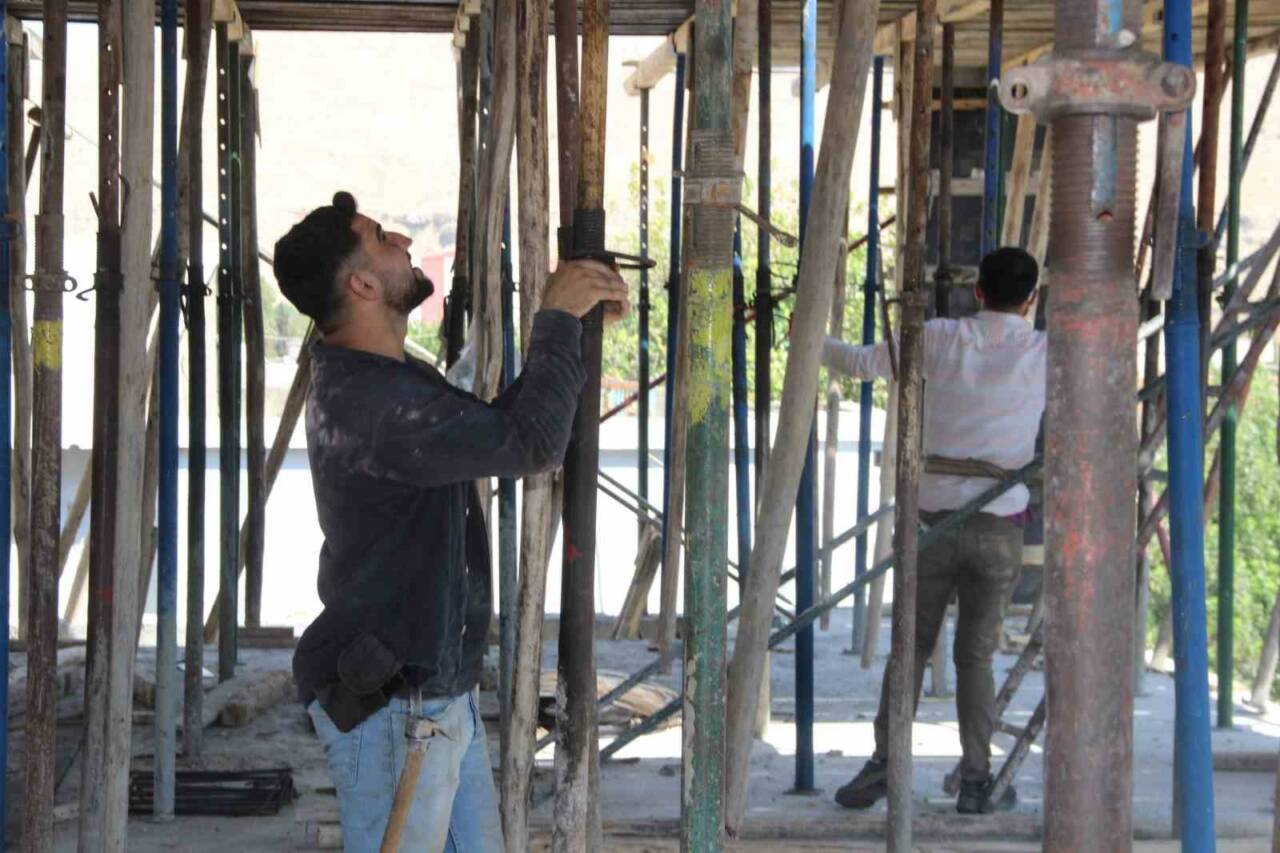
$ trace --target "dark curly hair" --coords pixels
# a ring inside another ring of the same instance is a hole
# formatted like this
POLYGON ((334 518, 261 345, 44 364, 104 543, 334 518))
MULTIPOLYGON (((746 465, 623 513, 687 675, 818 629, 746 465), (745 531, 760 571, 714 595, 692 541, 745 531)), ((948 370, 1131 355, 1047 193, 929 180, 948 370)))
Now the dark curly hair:
POLYGON ((313 320, 322 331, 331 331, 342 306, 341 290, 337 280, 343 266, 357 250, 360 241, 351 226, 357 211, 356 200, 349 192, 341 191, 334 194, 331 206, 317 207, 276 242, 273 267, 281 292, 299 311, 313 320))

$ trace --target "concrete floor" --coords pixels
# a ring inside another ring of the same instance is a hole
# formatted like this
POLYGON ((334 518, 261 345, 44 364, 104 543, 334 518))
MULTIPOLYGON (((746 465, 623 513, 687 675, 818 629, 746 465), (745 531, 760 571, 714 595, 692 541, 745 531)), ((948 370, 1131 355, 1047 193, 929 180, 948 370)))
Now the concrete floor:
MULTIPOLYGON (((884 805, 859 815, 839 808, 831 799, 834 790, 856 772, 872 749, 871 729, 883 658, 867 672, 849 655, 850 611, 838 610, 828 631, 816 631, 816 795, 789 794, 794 782, 794 657, 788 648, 772 655, 773 719, 767 738, 757 744, 752 759, 749 815, 743 841, 730 849, 748 851, 787 849, 795 851, 882 849, 884 805)), ((208 729, 206 737, 206 766, 224 769, 291 765, 301 798, 273 818, 181 818, 165 826, 137 817, 130 824, 130 850, 225 853, 230 844, 238 852, 314 848, 315 826, 336 816, 336 804, 323 755, 300 706, 284 704, 242 729, 208 729)), ((940 785, 959 755, 953 701, 924 697, 914 732, 917 829, 921 851, 1037 850, 1042 801, 1043 751, 1034 746, 1016 779, 1020 803, 1012 813, 988 817, 959 817, 940 785)), ((609 849, 632 851, 677 849, 662 834, 678 826, 680 730, 676 727, 636 740, 602 770, 602 810, 607 830, 626 834, 610 838, 609 849)), ((1173 681, 1165 674, 1149 673, 1135 713, 1134 823, 1138 851, 1173 850, 1169 841, 1172 751, 1173 681)), ((1214 781, 1218 833, 1223 851, 1270 850, 1274 777, 1272 773, 1217 772, 1214 781)), ((1213 733, 1214 752, 1275 751, 1280 743, 1280 708, 1263 715, 1237 704, 1236 728, 1213 733)), ((631 672, 653 655, 643 641, 598 643, 598 667, 631 672)), ((535 787, 535 850, 549 818, 550 749, 541 754, 535 787)), ((1043 689, 1042 673, 1030 673, 1013 705, 1012 720, 1026 719, 1043 689)), ((288 666, 289 652, 244 651, 244 668, 288 666)), ((75 846, 75 822, 69 820, 58 827, 57 850, 70 852, 75 846)), ((78 774, 72 773, 59 801, 75 801, 78 774)), ((1012 740, 998 734, 993 762, 998 766, 1012 740)), ((546 667, 554 667, 555 643, 545 644, 546 667)), ((678 663, 671 675, 658 679, 675 687, 680 676, 678 663)), ((999 655, 996 665, 1000 671, 1012 664, 1012 655, 999 655)), ((491 754, 496 756, 496 722, 490 724, 491 754)), ((882 627, 881 650, 888 649, 888 621, 882 627)), ((140 752, 146 752, 145 730, 137 729, 140 752)))

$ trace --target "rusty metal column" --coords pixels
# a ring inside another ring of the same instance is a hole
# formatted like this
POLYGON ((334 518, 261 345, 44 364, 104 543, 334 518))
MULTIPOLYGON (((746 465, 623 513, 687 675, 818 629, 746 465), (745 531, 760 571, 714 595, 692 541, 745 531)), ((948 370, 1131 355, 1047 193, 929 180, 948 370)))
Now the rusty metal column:
MULTIPOLYGON (((1047 851, 1118 851, 1131 849, 1133 680, 1129 667, 1133 638, 1133 557, 1136 508, 1137 437, 1133 407, 1136 367, 1137 300, 1133 277, 1137 122, 1190 101, 1195 77, 1140 51, 1141 8, 1137 0, 1059 0, 1056 17, 1056 53, 1050 63, 1010 70, 1001 84, 1001 99, 1012 112, 1034 112, 1042 123, 1051 123, 1054 142, 1051 236, 1056 267, 1071 273, 1055 279, 1047 313, 1049 337, 1046 427, 1046 670, 1049 725, 1047 734, 1044 846, 1047 851)), ((1157 246, 1156 267, 1172 256, 1157 246)))

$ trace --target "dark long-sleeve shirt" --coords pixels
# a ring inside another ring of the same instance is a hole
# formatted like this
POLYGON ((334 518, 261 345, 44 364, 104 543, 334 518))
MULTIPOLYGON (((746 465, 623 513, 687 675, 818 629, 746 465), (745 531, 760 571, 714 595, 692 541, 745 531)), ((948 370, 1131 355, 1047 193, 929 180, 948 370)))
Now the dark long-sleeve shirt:
POLYGON ((427 696, 452 696, 469 690, 478 682, 491 610, 489 540, 473 481, 492 476, 516 477, 554 468, 562 462, 585 373, 581 360, 579 320, 561 311, 544 311, 535 316, 525 368, 519 380, 490 404, 449 386, 439 372, 421 362, 397 360, 356 350, 319 344, 314 349, 312 385, 306 415, 308 450, 320 525, 325 539, 320 555, 318 587, 324 610, 302 635, 293 661, 300 698, 308 702, 318 688, 338 681, 338 656, 363 634, 373 634, 405 665, 404 676, 427 696))

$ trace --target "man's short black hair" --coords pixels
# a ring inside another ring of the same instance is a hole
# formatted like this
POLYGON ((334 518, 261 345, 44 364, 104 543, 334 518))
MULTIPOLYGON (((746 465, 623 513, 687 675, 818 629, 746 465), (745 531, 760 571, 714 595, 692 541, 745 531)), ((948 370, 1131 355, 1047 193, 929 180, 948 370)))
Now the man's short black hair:
POLYGON ((282 293, 299 311, 312 319, 322 331, 330 331, 342 306, 341 291, 337 279, 342 266, 355 252, 359 243, 358 236, 351 226, 357 211, 356 201, 350 193, 340 190, 333 196, 332 205, 317 208, 289 230, 275 245, 273 269, 282 293))
POLYGON ((1027 252, 1019 248, 1010 246, 996 249, 985 256, 980 263, 979 280, 986 308, 993 310, 1006 310, 1019 307, 1030 299, 1037 285, 1039 268, 1036 260, 1027 252))

